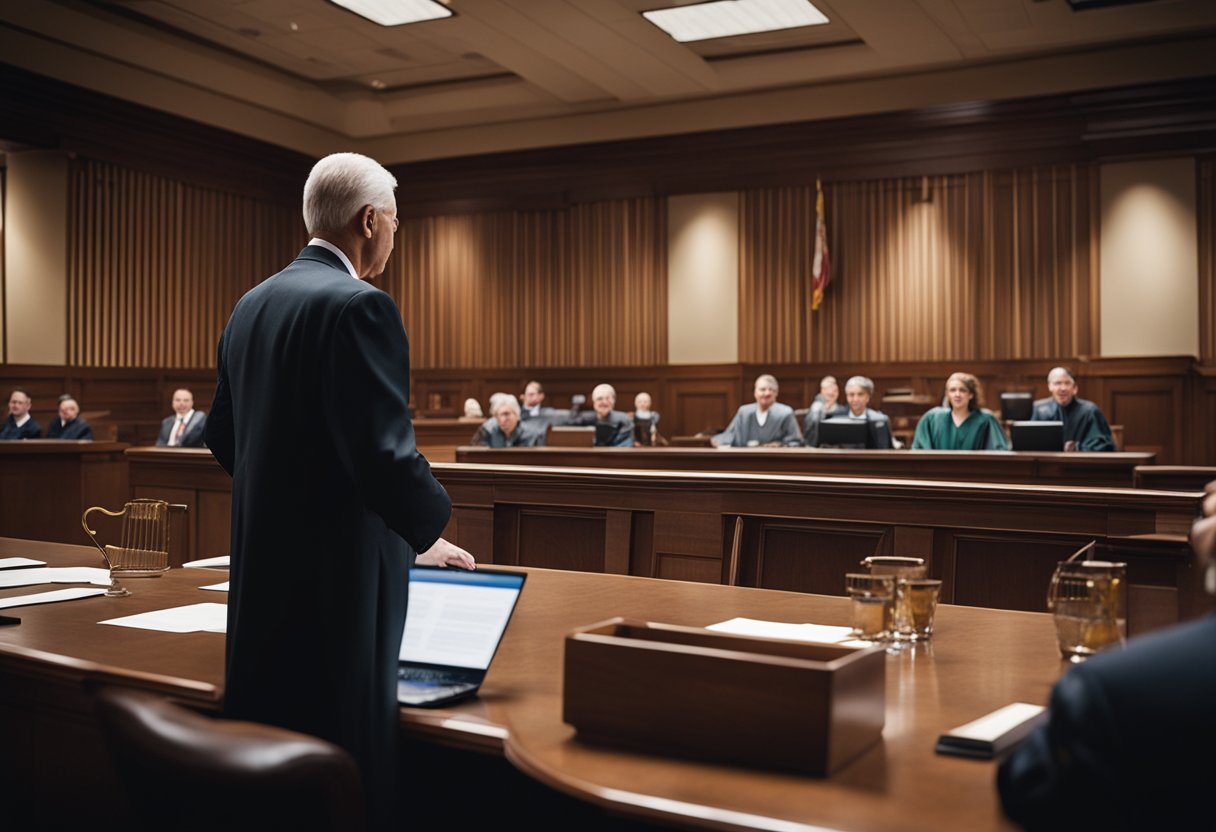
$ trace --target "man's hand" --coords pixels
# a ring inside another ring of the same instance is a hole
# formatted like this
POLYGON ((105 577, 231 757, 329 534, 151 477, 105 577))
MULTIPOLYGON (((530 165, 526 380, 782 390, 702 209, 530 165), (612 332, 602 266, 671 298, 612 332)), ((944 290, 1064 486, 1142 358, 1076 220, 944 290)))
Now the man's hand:
POLYGON ((475 570, 476 564, 474 557, 467 551, 449 542, 441 537, 424 553, 417 556, 416 560, 417 564, 443 567, 452 566, 468 570, 475 570))

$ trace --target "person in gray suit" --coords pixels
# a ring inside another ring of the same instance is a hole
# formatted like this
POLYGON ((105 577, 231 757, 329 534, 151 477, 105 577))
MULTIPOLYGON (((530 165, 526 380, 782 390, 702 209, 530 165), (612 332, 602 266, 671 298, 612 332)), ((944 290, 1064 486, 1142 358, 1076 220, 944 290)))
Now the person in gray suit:
POLYGON ((793 409, 776 401, 779 387, 774 375, 762 374, 755 380, 754 391, 755 403, 741 406, 725 431, 712 438, 711 442, 715 447, 784 446, 802 446, 802 438, 793 409))
POLYGON ((181 447, 204 447, 206 416, 203 411, 194 409, 194 402, 192 392, 184 387, 174 392, 172 402, 174 415, 167 417, 163 420, 156 443, 157 446, 181 447))

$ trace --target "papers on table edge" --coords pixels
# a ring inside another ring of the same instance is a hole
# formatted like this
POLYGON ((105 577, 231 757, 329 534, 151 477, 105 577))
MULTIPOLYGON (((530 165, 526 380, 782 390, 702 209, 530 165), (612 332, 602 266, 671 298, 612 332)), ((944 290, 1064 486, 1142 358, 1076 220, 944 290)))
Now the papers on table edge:
POLYGON ((220 591, 225 592, 229 591, 229 582, 227 581, 217 584, 199 587, 200 589, 205 590, 220 591))
POLYGON ((96 567, 34 567, 0 571, 0 588, 8 588, 53 583, 88 583, 99 586, 110 587, 111 577, 108 569, 96 567))
POLYGON ((214 557, 201 559, 188 562, 181 564, 185 568, 228 568, 230 565, 230 556, 228 555, 214 557))
POLYGON ((105 593, 106 589, 87 587, 74 587, 0 599, 0 609, 51 603, 101 595, 105 593))
POLYGON ((846 646, 870 646, 869 642, 854 640, 851 627, 820 625, 808 623, 797 624, 767 621, 738 617, 729 620, 710 625, 706 629, 730 634, 812 642, 838 644, 846 646))
POLYGON ((15 557, 8 557, 0 558, 0 570, 19 568, 47 566, 46 562, 29 558, 13 556, 15 557))
POLYGON ((174 633, 205 632, 226 633, 227 605, 218 603, 199 603, 105 620, 98 623, 132 628, 174 633))
POLYGON ((1012 703, 975 720, 955 728, 939 737, 936 747, 937 753, 989 759, 1021 741, 1039 724, 1046 719, 1047 711, 1043 706, 1021 703, 1012 703))

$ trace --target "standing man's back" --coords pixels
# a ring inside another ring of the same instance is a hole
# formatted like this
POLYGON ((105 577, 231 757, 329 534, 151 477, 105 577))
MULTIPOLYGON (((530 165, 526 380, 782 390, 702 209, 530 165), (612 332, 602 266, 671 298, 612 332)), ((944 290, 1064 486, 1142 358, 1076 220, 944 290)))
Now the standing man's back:
POLYGON ((395 180, 374 161, 354 154, 336 154, 317 163, 304 189, 305 220, 313 239, 290 266, 250 291, 238 303, 219 343, 217 393, 206 427, 207 444, 233 478, 232 529, 225 710, 232 717, 276 724, 326 738, 348 749, 360 763, 373 817, 384 824, 392 794, 397 731, 396 668, 406 608, 408 571, 416 553, 429 550, 429 561, 472 566, 472 558, 439 537, 450 516, 451 502, 416 449, 408 409, 409 347, 397 308, 389 296, 358 279, 380 274, 391 251, 396 227, 395 180))

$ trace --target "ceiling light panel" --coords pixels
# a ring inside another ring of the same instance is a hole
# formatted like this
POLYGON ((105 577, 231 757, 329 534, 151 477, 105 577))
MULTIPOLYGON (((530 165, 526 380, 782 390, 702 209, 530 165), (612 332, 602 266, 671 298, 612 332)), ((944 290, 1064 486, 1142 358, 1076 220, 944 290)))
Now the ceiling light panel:
POLYGON ((642 12, 645 18, 666 32, 678 42, 688 42, 823 24, 829 23, 828 18, 808 0, 716 0, 712 2, 642 12))
POLYGON ((382 26, 395 26, 450 17, 453 13, 442 4, 431 0, 329 0, 334 4, 353 12, 382 26))

